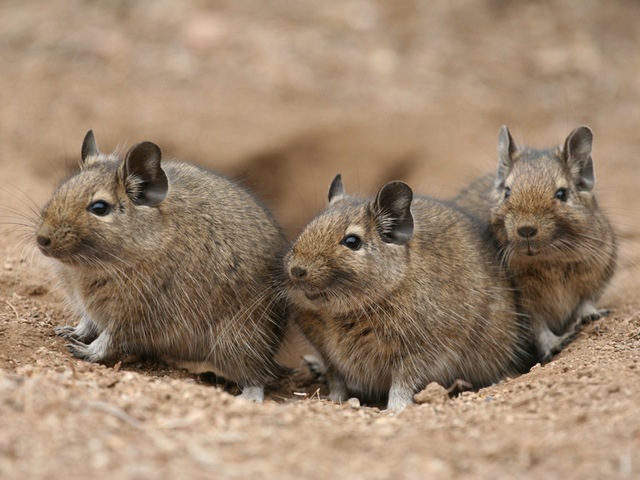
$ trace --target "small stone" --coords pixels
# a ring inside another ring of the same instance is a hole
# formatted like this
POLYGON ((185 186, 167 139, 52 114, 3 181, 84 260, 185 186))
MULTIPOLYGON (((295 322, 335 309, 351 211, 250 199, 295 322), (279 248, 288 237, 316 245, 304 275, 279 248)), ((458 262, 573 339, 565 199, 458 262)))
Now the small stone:
POLYGON ((349 399, 348 398, 347 404, 353 409, 359 409, 361 405, 359 399, 354 397, 349 399))
POLYGON ((427 387, 420 392, 414 395, 414 399, 416 403, 420 404, 424 404, 437 405, 444 404, 449 398, 447 390, 439 384, 435 382, 433 382, 429 384, 428 383, 427 387))

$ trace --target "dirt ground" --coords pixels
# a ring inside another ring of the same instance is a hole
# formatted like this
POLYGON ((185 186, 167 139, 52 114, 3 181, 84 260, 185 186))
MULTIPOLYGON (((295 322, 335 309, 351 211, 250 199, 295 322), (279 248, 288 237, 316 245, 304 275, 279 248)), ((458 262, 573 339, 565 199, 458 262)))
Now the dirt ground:
POLYGON ((174 2, 169 0, 51 1, 6 0, 0 6, 0 184, 0 479, 323 478, 413 479, 430 478, 640 478, 640 175, 636 153, 640 150, 640 3, 629 1, 477 1, 259 0, 174 2), (237 178, 255 190, 272 209, 291 239, 323 205, 329 182, 340 171, 348 190, 370 195, 385 181, 401 178, 423 193, 447 198, 470 180, 495 168, 499 125, 508 124, 516 141, 544 147, 561 142, 576 125, 587 124, 594 130, 598 197, 618 231, 621 251, 618 272, 600 303, 613 309, 612 315, 585 328, 576 341, 549 363, 485 389, 448 400, 438 388, 430 388, 419 403, 398 415, 355 403, 333 404, 315 394, 319 386, 301 372, 272 390, 262 406, 232 398, 233 386, 218 385, 210 379, 148 363, 93 365, 72 358, 52 327, 75 322, 33 241, 33 221, 57 184, 77 166, 82 137, 92 127, 102 151, 122 150, 143 139, 157 142, 168 156, 196 162, 237 178))

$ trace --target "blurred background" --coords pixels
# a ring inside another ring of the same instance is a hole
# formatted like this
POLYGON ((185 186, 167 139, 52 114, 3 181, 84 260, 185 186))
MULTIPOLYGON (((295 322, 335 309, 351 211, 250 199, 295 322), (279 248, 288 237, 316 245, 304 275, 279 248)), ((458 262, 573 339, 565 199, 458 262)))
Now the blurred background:
POLYGON ((0 169, 10 184, 22 172, 33 183, 28 195, 41 205, 78 161, 82 137, 92 127, 102 151, 124 150, 142 139, 159 143, 166 156, 192 161, 236 178, 256 191, 272 209, 291 239, 324 204, 330 180, 341 171, 347 191, 371 194, 388 179, 403 179, 420 192, 447 198, 471 180, 495 168, 498 128, 507 123, 517 142, 542 147, 561 143, 575 126, 586 123, 595 131, 595 157, 599 194, 624 236, 636 231, 639 178, 636 165, 640 120, 640 2, 581 0, 549 1, 447 0, 295 0, 232 0, 177 2, 168 0, 40 1, 3 0, 0 6, 0 56, 3 66, 0 81, 0 169))
POLYGON ((636 478, 640 447, 638 398, 640 295, 640 1, 624 0, 189 0, 0 0, 0 459, 0 478, 329 478, 338 471, 351 478, 407 478, 593 478, 636 478), (397 417, 309 400, 289 406, 268 402, 258 409, 243 406, 179 373, 137 365, 112 368, 72 361, 62 341, 54 337, 52 326, 76 322, 44 267, 29 225, 55 189, 78 165, 82 138, 92 128, 102 151, 124 151, 142 139, 157 142, 167 156, 190 161, 233 177, 253 189, 271 208, 291 240, 324 205, 330 180, 341 171, 347 191, 370 196, 389 179, 404 179, 418 192, 449 198, 470 181, 496 168, 498 131, 506 123, 517 143, 540 147, 560 144, 575 127, 584 123, 593 129, 598 198, 618 231, 621 249, 618 271, 599 305, 613 308, 613 315, 587 328, 565 354, 522 377, 445 405, 442 398, 397 417))

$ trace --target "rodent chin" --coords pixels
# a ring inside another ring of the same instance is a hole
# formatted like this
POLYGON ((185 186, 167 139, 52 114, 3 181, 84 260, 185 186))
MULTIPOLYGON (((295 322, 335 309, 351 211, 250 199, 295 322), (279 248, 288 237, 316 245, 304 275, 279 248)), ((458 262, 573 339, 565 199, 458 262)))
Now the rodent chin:
POLYGON ((323 300, 327 300, 328 294, 324 292, 314 292, 316 293, 308 292, 304 292, 305 297, 309 300, 312 301, 323 300))
POLYGON ((323 304, 329 301, 329 293, 320 290, 308 289, 295 286, 290 286, 288 294, 293 301, 305 306, 310 306, 314 308, 318 307, 321 303, 323 304))

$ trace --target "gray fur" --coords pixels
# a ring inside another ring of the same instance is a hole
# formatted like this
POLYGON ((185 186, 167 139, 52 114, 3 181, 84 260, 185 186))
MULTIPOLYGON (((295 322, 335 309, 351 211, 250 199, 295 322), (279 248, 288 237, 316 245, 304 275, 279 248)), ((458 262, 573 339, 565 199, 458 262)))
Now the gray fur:
POLYGON ((526 361, 525 343, 527 334, 519 325, 513 292, 467 217, 442 202, 420 196, 414 198, 410 188, 402 182, 391 182, 383 187, 375 199, 360 199, 345 195, 332 199, 326 211, 317 217, 304 229, 285 258, 286 291, 292 303, 292 317, 325 361, 332 401, 346 400, 349 393, 375 399, 386 397, 390 409, 401 410, 411 403, 415 393, 434 380, 448 387, 461 378, 477 388, 488 385, 520 370, 526 361), (412 232, 403 227, 404 242, 388 242, 386 236, 398 226, 397 217, 411 218, 412 232), (342 240, 356 234, 363 242, 359 249, 350 249, 342 240))
POLYGON ((161 149, 148 141, 134 146, 124 159, 99 153, 93 135, 90 131, 82 145, 83 169, 60 187, 42 211, 36 235, 41 252, 53 259, 56 272, 81 320, 77 327, 59 327, 56 332, 72 341, 68 347, 75 356, 94 362, 114 360, 128 354, 200 363, 240 384, 251 399, 260 400, 262 387, 279 369, 273 358, 281 342, 285 320, 285 305, 275 286, 277 273, 281 267, 278 256, 286 242, 271 216, 250 194, 226 179, 185 163, 167 162, 160 166, 161 149), (111 205, 107 215, 97 215, 90 210, 96 201, 111 205))
POLYGON ((519 291, 521 308, 530 318, 541 361, 548 360, 573 338, 580 324, 608 314, 607 309, 597 310, 594 306, 614 273, 617 253, 615 234, 606 217, 598 205, 594 194, 595 176, 591 154, 593 135, 589 127, 581 126, 570 133, 563 146, 550 149, 518 148, 505 127, 500 128, 498 174, 485 177, 473 183, 454 199, 454 203, 468 213, 477 223, 479 231, 485 231, 488 243, 495 246, 501 263, 519 291), (559 190, 567 191, 562 200, 557 197, 559 190))

